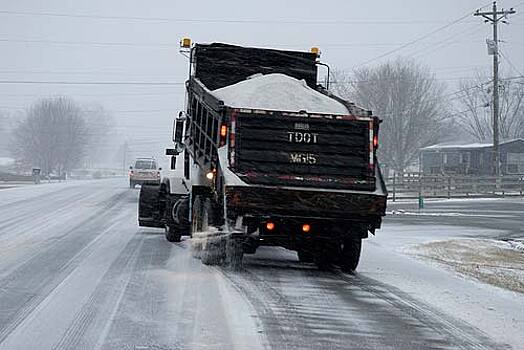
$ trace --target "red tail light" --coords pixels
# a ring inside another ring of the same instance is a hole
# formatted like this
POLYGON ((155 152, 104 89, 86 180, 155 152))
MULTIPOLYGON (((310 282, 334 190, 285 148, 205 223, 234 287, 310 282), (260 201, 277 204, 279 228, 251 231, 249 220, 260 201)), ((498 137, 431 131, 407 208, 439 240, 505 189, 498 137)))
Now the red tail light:
POLYGON ((270 231, 274 230, 275 226, 276 225, 272 222, 267 222, 266 224, 266 228, 269 232, 270 231))
POLYGON ((378 149, 378 135, 374 135, 373 140, 373 145, 374 149, 378 149))
POLYGON ((308 224, 303 224, 302 226, 302 230, 305 234, 306 233, 310 232, 311 228, 312 227, 308 224))
POLYGON ((222 146, 225 145, 226 141, 227 134, 228 128, 226 124, 222 124, 220 128, 220 144, 218 145, 222 146))

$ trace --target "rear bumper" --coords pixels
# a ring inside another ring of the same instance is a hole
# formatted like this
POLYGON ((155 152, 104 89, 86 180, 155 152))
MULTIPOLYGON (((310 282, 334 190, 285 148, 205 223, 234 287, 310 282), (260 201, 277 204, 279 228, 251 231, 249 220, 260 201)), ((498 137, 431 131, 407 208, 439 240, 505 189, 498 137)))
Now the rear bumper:
POLYGON ((160 179, 138 179, 130 178, 130 182, 137 184, 154 184, 159 185, 161 181, 160 179))
POLYGON ((355 193, 339 191, 324 191, 301 189, 287 189, 276 187, 246 186, 232 186, 226 188, 226 198, 228 217, 232 218, 240 216, 300 218, 311 218, 348 221, 357 223, 372 224, 376 227, 380 227, 381 217, 385 215, 387 196, 373 193, 355 193))

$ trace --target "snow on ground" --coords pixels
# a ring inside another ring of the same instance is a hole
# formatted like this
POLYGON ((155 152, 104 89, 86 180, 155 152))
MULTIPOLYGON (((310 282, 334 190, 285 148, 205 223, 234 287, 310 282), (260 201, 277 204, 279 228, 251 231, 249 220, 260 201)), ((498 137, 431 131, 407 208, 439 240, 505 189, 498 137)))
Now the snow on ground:
POLYGON ((428 259, 465 275, 470 276, 482 282, 514 291, 524 293, 524 254, 518 250, 513 248, 511 243, 497 240, 485 239, 455 239, 449 240, 431 242, 414 246, 406 252, 420 258, 428 259))
POLYGON ((14 159, 9 157, 0 157, 0 166, 8 166, 14 164, 14 159))
MULTIPOLYGON (((69 181, 57 182, 50 182, 42 181, 40 184, 36 185, 32 183, 26 183, 22 184, 18 183, 13 183, 13 187, 9 187, 10 183, 5 184, 6 187, 0 187, 0 200, 2 205, 11 203, 16 201, 25 200, 33 198, 45 198, 45 196, 64 188, 77 187, 85 187, 89 188, 89 184, 96 186, 96 181, 90 180, 67 180, 69 181)), ((103 180, 96 180, 101 181, 112 182, 116 184, 127 183, 121 179, 105 179, 103 180)))
MULTIPOLYGON (((424 198, 424 202, 427 204, 434 203, 443 203, 466 202, 487 202, 506 201, 511 200, 523 202, 524 201, 524 197, 517 196, 497 197, 476 197, 470 196, 472 197, 452 198, 424 198)), ((396 201, 392 201, 392 199, 388 199, 388 206, 392 206, 406 204, 418 204, 418 198, 396 198, 396 201)))
POLYGON ((420 211, 416 212, 399 209, 400 210, 395 210, 387 211, 385 215, 393 215, 416 216, 428 216, 437 217, 441 216, 442 217, 512 217, 509 215, 494 215, 470 214, 451 212, 430 212, 420 211))
POLYGON ((348 114, 347 108, 339 102, 322 94, 307 86, 305 81, 296 79, 283 74, 272 74, 262 75, 260 74, 238 83, 212 91, 212 94, 224 102, 226 106, 259 109, 289 111, 296 112, 304 110, 310 113, 343 114, 348 114))
POLYGON ((451 316, 462 320, 481 330, 497 341, 509 344, 515 349, 520 349, 524 343, 524 296, 520 293, 487 284, 467 275, 445 268, 440 264, 413 256, 409 251, 414 247, 439 240, 449 241, 455 239, 477 237, 491 237, 499 235, 503 231, 446 225, 410 224, 389 223, 387 219, 382 229, 377 231, 377 235, 364 241, 363 251, 358 273, 402 290, 411 296, 434 307, 451 316))

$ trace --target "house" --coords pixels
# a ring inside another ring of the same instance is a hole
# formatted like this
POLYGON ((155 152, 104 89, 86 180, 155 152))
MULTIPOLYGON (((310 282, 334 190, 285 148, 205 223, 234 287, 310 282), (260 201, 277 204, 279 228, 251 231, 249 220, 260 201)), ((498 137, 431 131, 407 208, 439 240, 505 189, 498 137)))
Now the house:
MULTIPOLYGON (((421 159, 422 171, 427 174, 451 174, 474 175, 492 175, 493 144, 481 143, 473 143, 471 144, 445 144, 429 146, 421 149, 420 154, 421 159)), ((500 165, 500 171, 502 175, 524 174, 524 139, 514 139, 499 143, 500 165)))

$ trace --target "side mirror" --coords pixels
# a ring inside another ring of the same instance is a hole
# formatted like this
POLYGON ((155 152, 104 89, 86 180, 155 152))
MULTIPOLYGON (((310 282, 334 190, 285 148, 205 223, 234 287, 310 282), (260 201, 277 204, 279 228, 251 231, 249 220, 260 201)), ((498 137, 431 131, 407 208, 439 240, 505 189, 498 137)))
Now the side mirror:
POLYGON ((184 127, 185 119, 176 119, 174 123, 174 131, 173 140, 176 144, 180 144, 182 143, 184 127))
POLYGON ((179 144, 181 145, 183 137, 184 131, 184 124, 186 119, 184 111, 180 111, 178 115, 175 119, 173 123, 173 132, 172 139, 175 144, 179 144))
POLYGON ((171 170, 175 170, 176 168, 176 156, 172 156, 171 159, 171 164, 170 166, 171 170))

